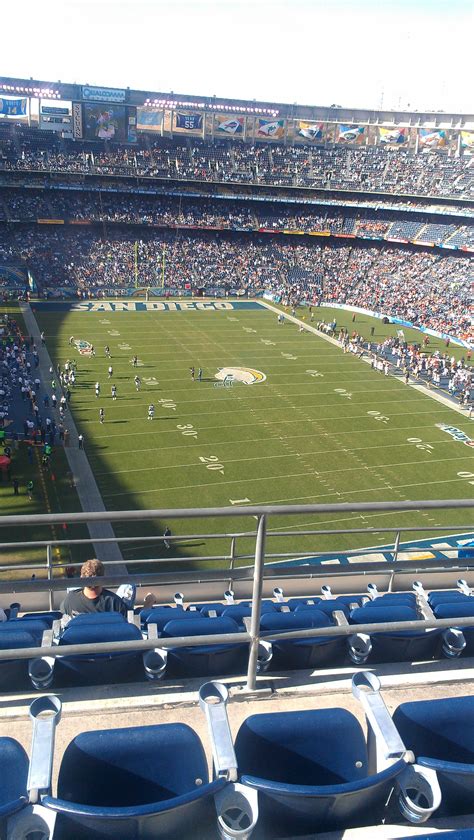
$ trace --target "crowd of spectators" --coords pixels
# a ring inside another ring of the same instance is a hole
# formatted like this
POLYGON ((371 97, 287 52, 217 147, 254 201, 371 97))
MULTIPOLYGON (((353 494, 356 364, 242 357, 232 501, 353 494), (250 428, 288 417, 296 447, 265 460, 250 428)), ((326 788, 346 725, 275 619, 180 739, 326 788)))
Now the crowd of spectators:
POLYGON ((197 181, 226 182, 267 185, 384 192, 396 194, 443 196, 467 199, 474 197, 474 157, 466 155, 453 156, 441 151, 433 150, 417 154, 405 149, 387 149, 382 146, 290 146, 216 139, 211 142, 190 138, 160 138, 152 142, 147 138, 132 146, 109 145, 105 148, 90 143, 41 137, 44 132, 34 132, 30 135, 24 130, 14 141, 10 137, 0 136, 0 170, 68 172, 103 175, 137 176, 197 181))
POLYGON ((279 231, 328 232, 332 234, 349 234, 367 238, 417 240, 439 244, 448 242, 457 246, 470 246, 474 241, 474 226, 442 220, 438 215, 409 212, 402 218, 392 210, 321 207, 302 204, 269 203, 247 200, 158 196, 143 196, 134 194, 107 192, 43 190, 11 188, 0 189, 0 221, 33 221, 39 219, 103 222, 118 224, 155 225, 167 227, 196 227, 256 231, 262 229, 279 231))
POLYGON ((175 231, 134 231, 122 229, 111 230, 105 238, 93 229, 62 228, 58 231, 27 227, 20 230, 12 230, 5 236, 0 249, 0 262, 6 262, 19 259, 30 268, 40 287, 53 293, 57 289, 78 290, 86 294, 138 285, 152 287, 231 290, 244 289, 253 294, 268 290, 311 300, 356 305, 397 317, 425 326, 459 335, 470 333, 473 281, 472 262, 469 257, 373 243, 369 247, 354 243, 310 241, 296 244, 286 237, 258 234, 175 231))

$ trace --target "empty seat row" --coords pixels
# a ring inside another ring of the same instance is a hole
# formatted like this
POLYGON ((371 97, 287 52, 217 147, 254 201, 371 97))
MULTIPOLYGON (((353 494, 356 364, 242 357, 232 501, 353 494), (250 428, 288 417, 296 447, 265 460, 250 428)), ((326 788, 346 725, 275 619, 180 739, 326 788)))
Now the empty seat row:
POLYGON ((379 825, 393 813, 393 792, 402 815, 415 825, 427 821, 433 814, 450 818, 474 811, 474 696, 402 703, 391 717, 384 703, 377 678, 366 672, 353 677, 353 693, 365 712, 368 730, 367 741, 357 717, 341 708, 255 714, 244 720, 233 740, 227 718, 227 690, 222 683, 205 683, 199 693, 201 709, 206 716, 213 753, 213 778, 209 779, 207 761, 201 740, 188 725, 176 723, 84 732, 76 736, 66 749, 59 768, 56 794, 51 790, 55 729, 60 720, 61 704, 56 696, 42 697, 32 703, 33 736, 30 762, 21 745, 9 738, 0 738, 0 827, 2 837, 40 836, 46 840, 96 838, 185 840, 198 837, 255 840, 315 836, 321 832, 379 825))

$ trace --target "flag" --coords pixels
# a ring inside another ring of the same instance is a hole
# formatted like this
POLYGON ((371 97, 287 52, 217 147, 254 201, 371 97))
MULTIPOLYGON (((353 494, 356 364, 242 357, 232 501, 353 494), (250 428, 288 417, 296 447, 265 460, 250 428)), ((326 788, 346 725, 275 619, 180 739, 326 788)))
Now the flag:
POLYGON ((298 121, 298 126, 297 135, 301 136, 307 139, 313 140, 321 139, 323 135, 323 123, 302 121, 298 121))
POLYGON ((272 121, 258 118, 258 126, 257 135, 260 136, 270 138, 282 138, 284 134, 284 120, 276 120, 272 121))
POLYGON ((379 127, 379 137, 380 143, 398 145, 406 143, 408 139, 408 128, 396 126, 392 128, 384 127, 379 127))
POLYGON ((0 98, 0 114, 12 116, 24 116, 27 112, 27 98, 15 99, 0 98))
POLYGON ((156 131, 161 131, 163 119, 163 110, 152 108, 137 108, 137 130, 156 131))
POLYGON ((202 129, 203 115, 200 113, 185 113, 177 112, 175 116, 176 123, 175 127, 179 129, 190 130, 196 131, 202 129))
POLYGON ((217 123, 216 127, 218 131, 221 131, 233 135, 242 134, 243 132, 245 117, 232 117, 228 118, 224 116, 216 116, 217 123))
POLYGON ((362 138, 365 132, 365 127, 357 125, 344 125, 340 124, 338 127, 339 136, 338 134, 338 142, 355 142, 362 138))
POLYGON ((461 131, 461 145, 466 148, 474 149, 474 131, 461 131))
POLYGON ((419 134, 419 141, 422 146, 433 148, 438 148, 446 145, 447 140, 445 131, 437 129, 420 129, 419 134))

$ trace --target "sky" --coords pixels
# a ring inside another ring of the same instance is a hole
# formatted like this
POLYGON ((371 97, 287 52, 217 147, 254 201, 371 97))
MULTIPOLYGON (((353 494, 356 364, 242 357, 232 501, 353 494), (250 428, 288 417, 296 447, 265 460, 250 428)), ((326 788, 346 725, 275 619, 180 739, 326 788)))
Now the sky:
POLYGON ((472 45, 474 41, 474 0, 272 0, 33 0, 23 0, 22 4, 3 3, 0 75, 116 87, 128 87, 167 93, 238 98, 311 105, 353 107, 474 112, 472 45))

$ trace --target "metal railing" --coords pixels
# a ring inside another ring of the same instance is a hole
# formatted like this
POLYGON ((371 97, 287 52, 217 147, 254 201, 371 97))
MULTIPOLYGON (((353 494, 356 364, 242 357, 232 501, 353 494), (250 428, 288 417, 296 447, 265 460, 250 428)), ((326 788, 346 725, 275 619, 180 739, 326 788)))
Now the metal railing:
MULTIPOLYGON (((266 575, 265 561, 275 556, 266 552, 266 540, 270 536, 341 534, 355 534, 394 533, 393 562, 384 565, 394 568, 400 565, 397 560, 401 535, 406 532, 474 531, 474 525, 468 522, 457 526, 363 528, 276 532, 266 529, 269 517, 285 515, 315 515, 331 513, 395 512, 449 509, 474 510, 474 499, 434 501, 357 503, 281 506, 234 506, 230 508, 153 510, 59 514, 49 514, 41 516, 6 516, 0 519, 0 527, 44 525, 68 524, 105 521, 112 522, 233 517, 239 518, 253 516, 257 519, 256 531, 230 534, 204 535, 210 539, 229 537, 234 547, 229 554, 233 576, 240 574, 235 565, 237 560, 247 559, 250 555, 237 555, 234 548, 238 538, 255 538, 253 568, 244 569, 247 579, 251 573, 253 580, 251 623, 239 633, 96 644, 61 647, 53 646, 2 651, 2 660, 37 658, 38 655, 52 657, 71 655, 133 651, 161 647, 165 649, 214 644, 249 644, 249 656, 247 673, 247 690, 255 690, 260 639, 261 599, 264 579, 266 575)), ((473 618, 440 619, 430 618, 410 621, 360 625, 345 624, 318 629, 298 630, 271 634, 271 640, 345 636, 362 633, 391 632, 473 626, 473 618)), ((31 581, 0 583, 0 592, 22 589, 28 591, 54 591, 65 587, 65 579, 53 579, 52 545, 93 542, 88 540, 61 540, 56 543, 45 541, 18 542, 13 545, 25 547, 46 546, 48 579, 31 581)), ((135 579, 133 575, 125 576, 121 575, 88 580, 109 585, 116 585, 135 579)), ((327 555, 332 552, 294 552, 291 557, 327 555)), ((345 572, 332 566, 330 571, 325 569, 325 578, 332 578, 345 572)), ((459 568, 459 562, 445 560, 442 568, 459 568)), ((285 575, 298 575, 302 569, 286 567, 285 575)), ((203 572, 187 573, 197 581, 203 578, 203 572)), ((156 580, 161 574, 156 572, 149 576, 140 575, 140 579, 151 577, 156 580)), ((11 547, 12 543, 0 543, 0 548, 11 547)), ((223 569, 220 576, 229 575, 229 569, 223 569)), ((166 558, 165 563, 176 563, 175 559, 166 558)), ((120 541, 144 539, 126 537, 120 541)), ((221 556, 203 559, 222 560, 221 556)), ((464 568, 470 568, 470 564, 464 561, 464 568)), ((194 538, 202 538, 203 534, 195 534, 194 538)), ((156 542, 164 537, 152 537, 156 542)), ((358 553, 350 550, 352 557, 358 553)), ((408 567, 404 560, 403 569, 408 567)), ((182 536, 173 539, 183 540, 182 536)))

